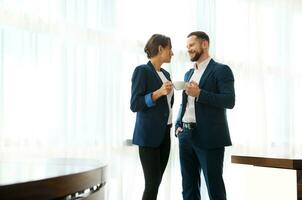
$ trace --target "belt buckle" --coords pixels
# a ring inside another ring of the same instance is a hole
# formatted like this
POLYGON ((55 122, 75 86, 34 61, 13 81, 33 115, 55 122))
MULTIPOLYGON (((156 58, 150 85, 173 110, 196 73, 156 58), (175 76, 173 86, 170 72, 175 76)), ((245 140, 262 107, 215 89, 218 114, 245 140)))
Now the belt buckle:
POLYGON ((187 123, 183 123, 183 127, 187 129, 189 129, 189 127, 187 123))
POLYGON ((191 123, 185 123, 184 122, 183 127, 189 129, 190 130, 195 128, 195 126, 191 123))

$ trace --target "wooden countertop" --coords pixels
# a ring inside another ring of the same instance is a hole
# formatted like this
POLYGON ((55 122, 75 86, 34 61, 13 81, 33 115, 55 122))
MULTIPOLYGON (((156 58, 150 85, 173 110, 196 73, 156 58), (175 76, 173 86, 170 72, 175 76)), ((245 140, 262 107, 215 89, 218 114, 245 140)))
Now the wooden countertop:
POLYGON ((94 160, 82 159, 33 159, 29 160, 0 160, 0 200, 11 199, 33 200, 36 199, 42 200, 51 199, 59 199, 71 194, 84 191, 89 188, 101 187, 106 184, 106 166, 99 161, 94 160))

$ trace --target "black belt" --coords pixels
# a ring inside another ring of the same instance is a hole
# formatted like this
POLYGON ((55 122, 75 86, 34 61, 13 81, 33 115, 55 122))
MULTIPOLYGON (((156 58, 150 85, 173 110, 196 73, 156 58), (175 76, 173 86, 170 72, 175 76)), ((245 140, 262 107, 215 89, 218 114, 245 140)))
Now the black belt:
POLYGON ((183 122, 183 128, 189 129, 193 129, 196 128, 196 123, 187 123, 183 122))

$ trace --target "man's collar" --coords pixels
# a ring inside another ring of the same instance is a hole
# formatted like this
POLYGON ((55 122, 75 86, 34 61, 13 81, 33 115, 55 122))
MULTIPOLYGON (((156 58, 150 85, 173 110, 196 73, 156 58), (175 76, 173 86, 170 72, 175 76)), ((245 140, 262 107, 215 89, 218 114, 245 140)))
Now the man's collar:
POLYGON ((203 68, 207 68, 206 67, 209 63, 211 59, 210 55, 208 58, 203 61, 203 62, 198 65, 197 64, 195 61, 194 65, 194 69, 198 70, 203 68))

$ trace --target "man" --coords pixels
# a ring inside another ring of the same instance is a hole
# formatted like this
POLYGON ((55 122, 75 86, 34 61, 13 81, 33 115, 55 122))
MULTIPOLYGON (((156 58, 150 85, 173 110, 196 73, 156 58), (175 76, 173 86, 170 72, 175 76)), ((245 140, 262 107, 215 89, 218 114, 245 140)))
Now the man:
POLYGON ((225 146, 230 146, 231 142, 226 115, 226 108, 232 109, 235 103, 234 80, 233 74, 230 68, 226 65, 215 62, 209 55, 209 45, 210 41, 207 34, 200 31, 190 33, 187 37, 187 47, 189 56, 192 62, 194 62, 194 67, 185 74, 184 80, 188 82, 182 96, 182 102, 175 128, 179 141, 179 149, 182 178, 183 196, 183 200, 195 200, 200 199, 200 173, 202 168, 210 200, 226 200, 226 193, 223 178, 223 165, 225 146))

